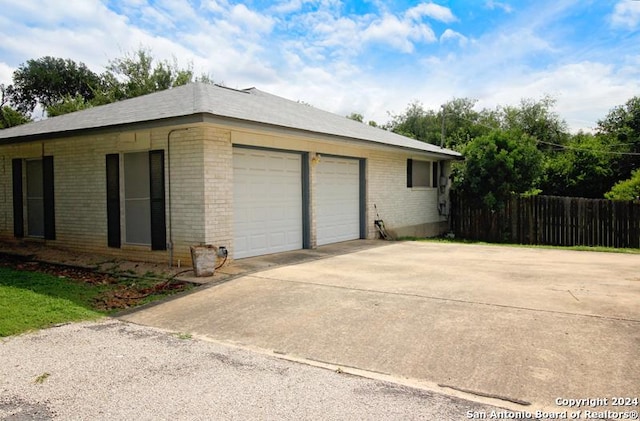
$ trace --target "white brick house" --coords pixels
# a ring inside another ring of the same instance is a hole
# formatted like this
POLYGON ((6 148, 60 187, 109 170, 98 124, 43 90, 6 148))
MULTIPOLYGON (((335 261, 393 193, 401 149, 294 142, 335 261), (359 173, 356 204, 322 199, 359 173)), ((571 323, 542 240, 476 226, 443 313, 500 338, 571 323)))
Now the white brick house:
POLYGON ((0 240, 41 242, 59 247, 148 261, 189 261, 189 246, 200 244, 225 245, 235 258, 299 249, 352 239, 376 237, 374 204, 387 227, 402 236, 433 236, 447 229, 446 209, 448 191, 446 183, 450 160, 459 159, 459 153, 398 135, 254 89, 235 90, 208 84, 192 84, 0 131, 0 186, 4 198, 0 204, 0 240))

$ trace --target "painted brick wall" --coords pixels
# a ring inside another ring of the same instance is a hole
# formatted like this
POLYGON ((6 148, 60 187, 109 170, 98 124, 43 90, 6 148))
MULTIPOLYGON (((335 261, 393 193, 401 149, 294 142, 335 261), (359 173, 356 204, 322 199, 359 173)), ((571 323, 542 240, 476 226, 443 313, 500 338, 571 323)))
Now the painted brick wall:
POLYGON ((368 189, 367 202, 368 218, 367 229, 369 238, 376 238, 376 232, 374 222, 376 215, 375 204, 380 217, 385 223, 386 228, 400 235, 422 235, 429 229, 424 225, 437 224, 447 219, 438 214, 438 188, 425 187, 407 188, 407 176, 406 167, 408 158, 413 158, 408 154, 371 152, 367 164, 367 181, 368 189))
POLYGON ((165 181, 167 220, 167 241, 173 243, 173 264, 190 265, 190 246, 205 243, 204 229, 205 225, 204 202, 202 198, 204 194, 203 159, 204 127, 185 127, 173 130, 170 135, 170 147, 166 148, 169 131, 158 131, 153 133, 152 142, 165 145, 165 181))
MULTIPOLYGON (((169 251, 151 251, 149 247, 126 245, 123 231, 123 245, 121 249, 107 247, 105 154, 165 149, 165 178, 167 213, 167 240, 173 240, 173 263, 191 264, 189 246, 203 243, 226 246, 233 251, 233 187, 232 144, 247 145, 308 152, 310 161, 315 153, 362 158, 366 158, 366 216, 367 238, 377 237, 373 221, 376 217, 374 203, 387 227, 403 235, 423 235, 429 228, 446 222, 446 218, 438 214, 438 191, 434 188, 406 188, 406 162, 407 158, 426 159, 424 155, 399 152, 376 146, 365 148, 356 143, 228 127, 200 123, 185 127, 165 127, 148 130, 94 135, 12 145, 0 145, 0 194, 3 200, 0 204, 0 239, 13 240, 11 158, 38 158, 44 155, 54 155, 56 218, 56 240, 48 242, 60 247, 126 258, 168 263, 169 251), (170 130, 170 149, 167 141, 170 130)), ((314 219, 315 214, 313 165, 308 165, 312 170, 310 176, 312 209, 311 244, 315 244, 316 235, 314 219)))
POLYGON ((233 217, 232 213, 233 207, 233 169, 231 135, 229 130, 208 127, 204 129, 205 139, 203 146, 204 168, 204 191, 205 237, 206 243, 218 246, 225 246, 231 254, 233 247, 233 217))
MULTIPOLYGON (((124 153, 157 149, 165 149, 165 185, 167 205, 167 231, 172 224, 174 248, 174 264, 179 258, 183 264, 190 264, 190 245, 204 243, 207 239, 205 231, 204 175, 204 158, 205 130, 201 125, 186 130, 174 131, 171 136, 171 154, 167 149, 167 136, 171 127, 151 130, 76 137, 15 145, 0 146, 0 162, 2 166, 0 185, 4 201, 0 207, 0 237, 5 240, 13 240, 13 221, 11 167, 11 158, 40 158, 43 154, 54 156, 55 205, 56 211, 56 240, 47 240, 47 242, 59 247, 138 260, 168 262, 168 251, 151 251, 148 246, 127 245, 124 230, 122 234, 123 246, 119 248, 107 248, 105 155, 112 153, 124 153), (169 199, 169 177, 171 173, 171 199, 169 199), (172 200, 173 212, 169 212, 168 200, 172 200)), ((25 238, 26 241, 44 241, 25 238)), ((121 198, 125 194, 121 187, 121 198)))

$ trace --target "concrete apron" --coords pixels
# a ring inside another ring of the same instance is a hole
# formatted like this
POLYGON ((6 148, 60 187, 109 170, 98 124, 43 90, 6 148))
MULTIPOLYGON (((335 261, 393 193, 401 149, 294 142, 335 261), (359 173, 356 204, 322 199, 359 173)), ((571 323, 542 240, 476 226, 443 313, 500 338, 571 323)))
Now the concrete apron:
POLYGON ((168 302, 121 317, 127 321, 179 331, 310 361, 386 374, 428 386, 438 385, 448 390, 464 390, 479 396, 499 397, 506 406, 510 402, 528 402, 534 405, 518 407, 525 411, 540 408, 558 412, 573 409, 555 405, 556 398, 610 398, 616 396, 639 396, 640 384, 640 256, 634 255, 466 245, 409 242, 397 243, 308 262, 265 270, 168 302))

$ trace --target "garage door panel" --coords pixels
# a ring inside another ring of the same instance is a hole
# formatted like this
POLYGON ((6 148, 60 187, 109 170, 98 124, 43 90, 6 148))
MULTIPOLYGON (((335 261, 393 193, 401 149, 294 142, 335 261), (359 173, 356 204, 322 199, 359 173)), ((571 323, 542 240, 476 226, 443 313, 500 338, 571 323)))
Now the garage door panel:
POLYGON ((302 194, 301 155, 289 153, 235 148, 233 160, 234 166, 234 236, 235 240, 234 257, 239 258, 298 249, 302 248, 302 194))
POLYGON ((358 160, 350 159, 323 157, 316 168, 316 218, 317 244, 321 245, 360 238, 360 164, 358 160))

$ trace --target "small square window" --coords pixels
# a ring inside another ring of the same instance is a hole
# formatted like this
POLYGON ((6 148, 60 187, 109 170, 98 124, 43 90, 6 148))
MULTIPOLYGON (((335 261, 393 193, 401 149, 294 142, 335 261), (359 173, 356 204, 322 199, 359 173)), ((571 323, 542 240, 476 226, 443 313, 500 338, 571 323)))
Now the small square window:
POLYGON ((407 162, 407 187, 432 187, 431 182, 431 174, 432 170, 431 166, 431 162, 427 161, 421 161, 409 159, 407 162))

